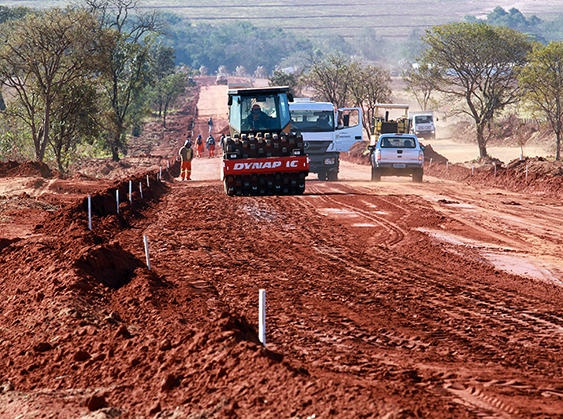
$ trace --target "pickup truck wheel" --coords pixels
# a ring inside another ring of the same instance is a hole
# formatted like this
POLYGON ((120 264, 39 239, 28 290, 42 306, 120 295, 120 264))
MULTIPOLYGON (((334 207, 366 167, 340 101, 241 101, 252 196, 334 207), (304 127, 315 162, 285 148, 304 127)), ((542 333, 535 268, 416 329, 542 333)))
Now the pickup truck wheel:
POLYGON ((422 183, 423 181, 423 170, 421 169, 419 169, 412 173, 412 181, 416 183, 422 183))
POLYGON ((329 171, 327 176, 327 180, 330 181, 337 181, 338 179, 338 172, 336 171, 329 171))
POLYGON ((381 174, 379 170, 375 167, 372 167, 371 176, 371 180, 374 181, 378 182, 381 181, 381 174))

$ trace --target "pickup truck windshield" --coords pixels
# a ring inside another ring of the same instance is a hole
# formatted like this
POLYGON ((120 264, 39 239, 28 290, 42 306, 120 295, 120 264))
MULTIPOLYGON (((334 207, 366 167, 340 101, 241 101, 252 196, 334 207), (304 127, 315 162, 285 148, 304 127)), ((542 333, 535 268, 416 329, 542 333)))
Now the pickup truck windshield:
POLYGON ((427 115, 424 115, 420 116, 415 116, 415 123, 419 124, 423 124, 432 123, 432 117, 427 115))
POLYGON ((381 138, 380 143, 380 148, 416 148, 416 144, 415 140, 411 137, 403 137, 385 137, 381 138))
POLYGON ((301 110, 291 110, 292 128, 293 128, 302 132, 327 132, 334 131, 334 111, 323 111, 301 110))

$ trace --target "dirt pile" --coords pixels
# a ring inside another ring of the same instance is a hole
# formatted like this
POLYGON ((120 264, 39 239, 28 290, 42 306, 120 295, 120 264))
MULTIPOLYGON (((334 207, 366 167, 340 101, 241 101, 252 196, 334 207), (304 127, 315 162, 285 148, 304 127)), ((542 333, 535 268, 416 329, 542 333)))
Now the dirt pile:
MULTIPOLYGON (((152 188, 153 200, 145 202, 144 210, 124 204, 119 216, 111 206, 114 189, 108 189, 93 196, 94 230, 88 231, 84 202, 62 211, 38 229, 36 237, 7 244, 0 254, 0 274, 4 278, 0 288, 1 311, 9 327, 0 331, 0 351, 5 359, 0 378, 14 392, 28 394, 26 403, 39 402, 44 412, 59 406, 59 417, 74 417, 85 410, 112 409, 122 417, 154 416, 162 411, 170 413, 179 405, 182 418, 191 413, 220 417, 261 413, 265 416, 304 412, 355 414, 374 404, 368 395, 349 388, 346 382, 311 379, 309 371, 298 362, 286 361, 282 354, 263 349, 257 340, 257 330, 219 301, 211 283, 196 286, 197 266, 168 264, 164 270, 149 271, 144 265, 142 251, 131 249, 133 236, 139 241, 141 232, 130 228, 145 228, 144 216, 154 217, 150 206, 157 202, 165 186, 155 181, 152 188), (326 404, 327 396, 341 398, 352 392, 356 405, 326 404), (44 401, 33 391, 37 389, 50 389, 49 401, 44 401), (184 279, 164 273, 177 269, 189 275, 184 279)), ((208 191, 194 188, 184 199, 196 203, 191 210, 192 221, 202 226, 215 224, 215 214, 208 208, 225 209, 217 200, 224 196, 218 188, 209 199, 208 191)), ((0 416, 23 408, 13 396, 0 407, 0 416)), ((163 236, 151 236, 154 252, 159 255, 163 236)), ((213 248, 221 241, 214 235, 213 248)), ((117 187, 121 190, 128 182, 121 182, 117 187)), ((202 246, 196 238, 194 250, 202 246)))
POLYGON ((513 191, 522 191, 543 194, 547 196, 563 196, 563 162, 549 161, 540 157, 513 160, 505 166, 497 164, 475 164, 474 168, 470 163, 463 165, 448 165, 441 163, 431 165, 425 161, 425 174, 451 180, 477 185, 485 185, 491 187, 498 187, 513 191))
MULTIPOLYGON (((497 160, 488 160, 481 162, 470 162, 463 164, 449 164, 446 158, 436 152, 429 143, 424 149, 425 159, 425 174, 445 179, 477 185, 482 185, 492 187, 498 187, 513 191, 523 191, 544 194, 548 196, 563 196, 563 162, 550 161, 540 157, 514 160, 504 166, 497 160)), ((369 165, 369 154, 366 143, 356 143, 348 153, 341 153, 341 158, 358 164, 369 165)))
POLYGON ((33 176, 45 178, 51 178, 57 175, 57 171, 51 170, 44 162, 23 162, 9 161, 7 162, 0 162, 0 178, 11 177, 33 177, 33 176))

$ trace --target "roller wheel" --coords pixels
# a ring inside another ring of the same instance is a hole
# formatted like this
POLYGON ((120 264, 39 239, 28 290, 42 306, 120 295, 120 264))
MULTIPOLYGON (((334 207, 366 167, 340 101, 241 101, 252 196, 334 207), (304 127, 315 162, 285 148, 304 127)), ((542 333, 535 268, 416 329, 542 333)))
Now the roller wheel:
POLYGON ((223 184, 224 182, 224 189, 225 193, 229 196, 233 196, 235 193, 235 189, 232 185, 230 186, 229 187, 227 179, 224 179, 223 184))

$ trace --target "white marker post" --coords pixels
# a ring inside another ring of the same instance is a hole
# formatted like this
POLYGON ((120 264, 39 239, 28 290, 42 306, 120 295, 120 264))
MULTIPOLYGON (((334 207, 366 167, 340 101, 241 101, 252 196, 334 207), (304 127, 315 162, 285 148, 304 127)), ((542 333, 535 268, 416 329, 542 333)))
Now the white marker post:
POLYGON ((147 235, 143 235, 144 247, 146 258, 146 262, 148 270, 151 270, 150 260, 149 251, 149 246, 148 239, 147 235))
POLYGON ((430 168, 432 165, 433 158, 430 158, 429 165, 430 168))
POLYGON ((259 292, 259 331, 258 336, 261 343, 265 346, 266 344, 266 292, 264 289, 260 289, 259 292))
POLYGON ((132 203, 132 180, 130 180, 129 183, 129 199, 131 205, 132 203))
POLYGON ((91 206, 91 197, 92 196, 88 195, 88 220, 89 230, 92 230, 92 223, 91 206))
POLYGON ((474 166, 472 166, 471 171, 471 176, 475 175, 474 174, 474 166))
POLYGON ((116 193, 116 198, 117 210, 117 214, 119 214, 119 191, 117 188, 116 193))
POLYGON ((496 177, 497 173, 497 167, 495 163, 494 168, 494 177, 496 177))
POLYGON ((142 183, 143 182, 139 182, 139 190, 141 199, 143 199, 142 183))
POLYGON ((146 176, 147 187, 150 188, 149 177, 148 173, 146 176))
POLYGON ((449 161, 446 161, 446 171, 448 171, 449 167, 449 161))
POLYGON ((159 180, 162 181, 162 166, 160 166, 159 171, 159 180))
POLYGON ((169 170, 169 160, 167 160, 167 170, 169 170))

